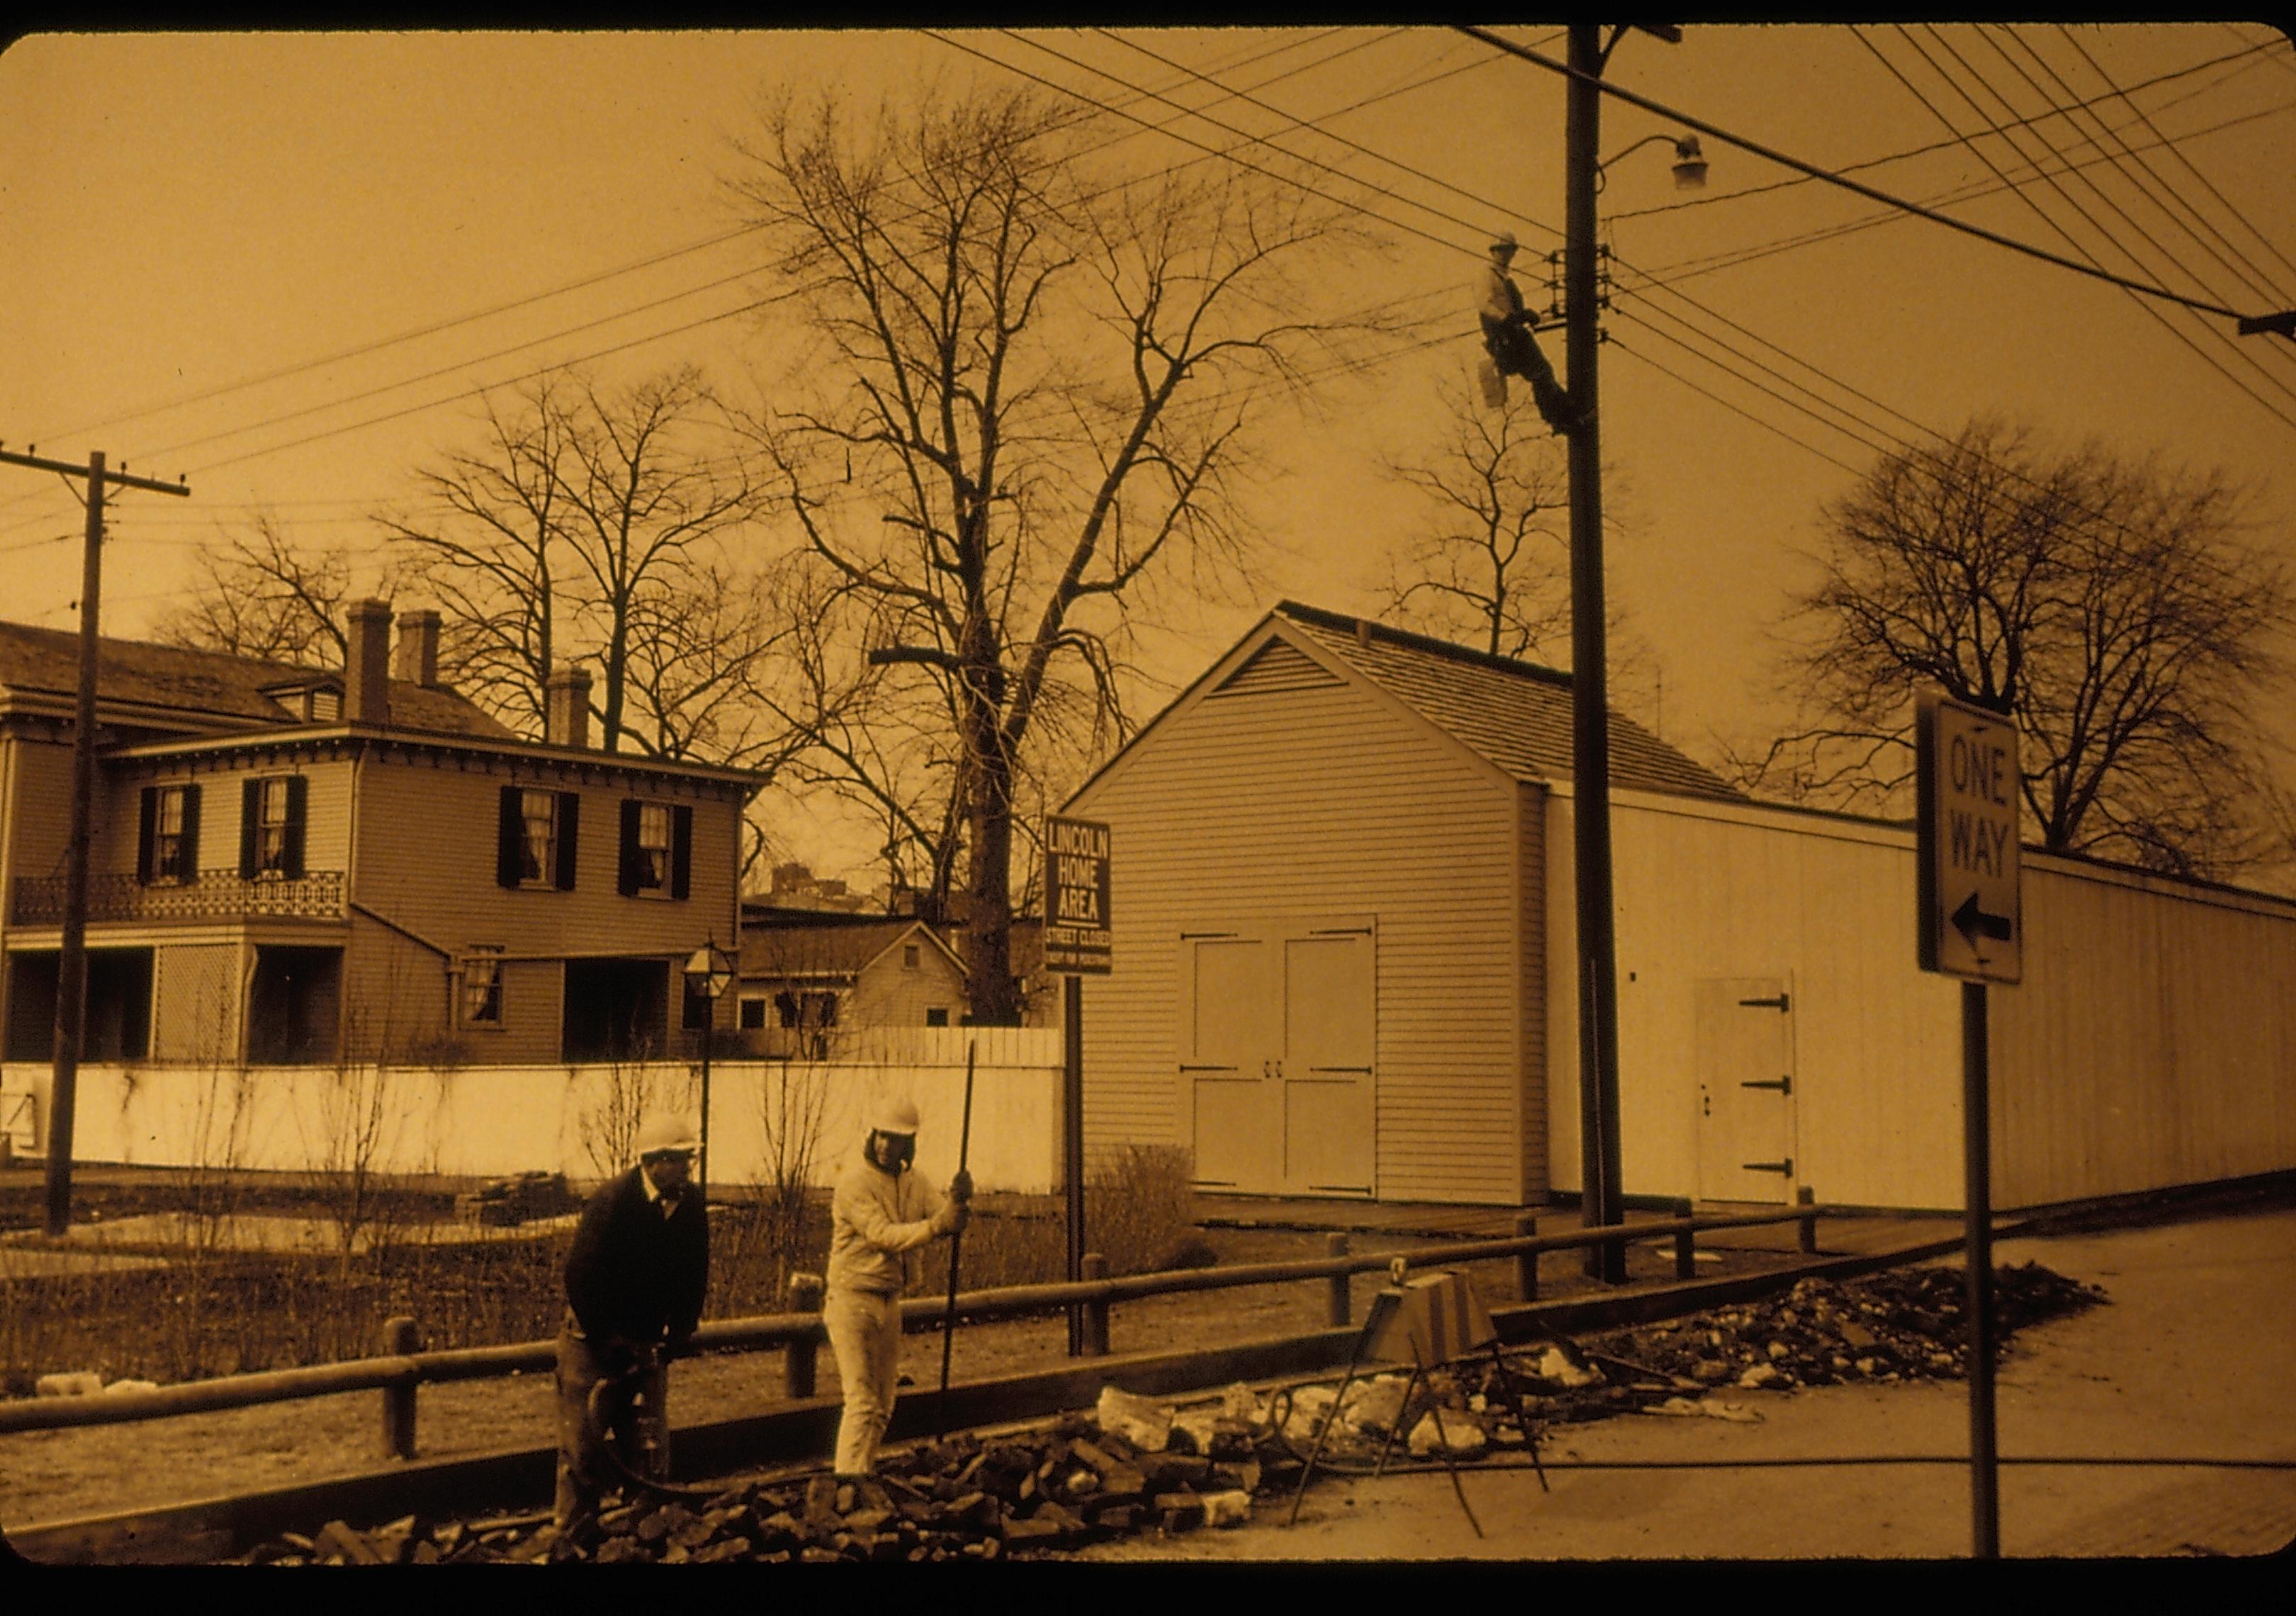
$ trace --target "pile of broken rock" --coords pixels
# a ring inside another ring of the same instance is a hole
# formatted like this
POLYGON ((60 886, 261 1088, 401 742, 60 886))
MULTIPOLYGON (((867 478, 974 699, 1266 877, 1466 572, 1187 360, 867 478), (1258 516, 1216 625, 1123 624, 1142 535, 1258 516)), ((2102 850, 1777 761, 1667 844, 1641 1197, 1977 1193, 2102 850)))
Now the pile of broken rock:
MULTIPOLYGON (((1319 1439, 1318 1469, 1366 1469, 1390 1450, 1400 1464, 1522 1453, 1539 1426, 1636 1412, 1756 1421, 1760 1415, 1728 1391, 1782 1392, 1825 1382, 1950 1378, 1964 1373, 1963 1271, 1956 1267, 1891 1271, 1846 1283, 1807 1278, 1779 1295, 1576 1341, 1558 1338, 1463 1361, 1418 1380, 1390 1369, 1258 1393, 1243 1384, 1184 1407, 1105 1387, 1095 1409, 1017 1431, 960 1435, 886 1454, 879 1477, 850 1481, 816 1474, 730 1481, 714 1495, 623 1501, 603 1514, 601 1537, 568 1557, 601 1563, 925 1561, 1036 1556, 1124 1534, 1234 1524, 1250 1518, 1255 1498, 1290 1496, 1319 1439)), ((488 1522, 399 1521, 365 1534, 333 1521, 314 1536, 283 1535, 241 1557, 247 1562, 297 1564, 544 1561, 555 1546, 547 1521, 531 1515, 488 1522)), ((1996 1270, 1998 1335, 2104 1300, 2103 1292, 2033 1265, 1996 1270)))

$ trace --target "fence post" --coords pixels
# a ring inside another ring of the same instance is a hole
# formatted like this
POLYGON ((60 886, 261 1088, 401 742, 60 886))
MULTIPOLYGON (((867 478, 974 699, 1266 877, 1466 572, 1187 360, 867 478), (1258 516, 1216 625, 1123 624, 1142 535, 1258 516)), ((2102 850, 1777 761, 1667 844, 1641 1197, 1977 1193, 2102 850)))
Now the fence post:
MULTIPOLYGON (((784 1358, 784 1393, 790 1400, 812 1399, 816 1394, 817 1340, 810 1333, 791 1339, 786 1345, 784 1358)), ((820 1276, 807 1273, 791 1274, 787 1283, 788 1310, 793 1313, 819 1313, 823 1303, 824 1282, 820 1276)))
MULTIPOLYGON (((1538 1252, 1534 1251, 1519 1253, 1516 1259, 1520 1300, 1525 1302, 1536 1301, 1538 1296, 1538 1252)), ((1518 1213, 1513 1221, 1515 1235, 1523 1238, 1535 1237, 1538 1232, 1538 1217, 1534 1213, 1518 1213)))
MULTIPOLYGON (((1106 1356, 1109 1351, 1111 1305, 1105 1299, 1085 1303, 1081 1344, 1084 1356, 1106 1356)), ((1108 1276, 1108 1261, 1102 1253, 1086 1251, 1081 1258, 1082 1277, 1088 1281, 1103 1280, 1108 1276)))
POLYGON ((1817 1215, 1814 1202, 1814 1190, 1808 1186, 1800 1186, 1797 1193, 1797 1202, 1805 1210, 1799 1221, 1800 1250, 1803 1254, 1816 1254, 1818 1250, 1816 1226, 1817 1215))
MULTIPOLYGON (((415 1458, 418 1381, 411 1374, 403 1381, 385 1387, 382 1391, 381 1431, 384 1456, 408 1461, 415 1458)), ((416 1322, 412 1317, 396 1316, 384 1321, 378 1347, 384 1357, 409 1356, 421 1349, 416 1322)))
MULTIPOLYGON (((1342 1273, 1329 1277, 1328 1321, 1332 1328, 1345 1327, 1351 1323, 1351 1274, 1342 1273)), ((1325 1244, 1328 1256, 1335 1258, 1347 1257, 1350 1252, 1349 1235, 1342 1231, 1327 1234, 1325 1244)))
MULTIPOLYGON (((1675 1242, 1675 1271, 1677 1281, 1688 1281, 1695 1278, 1694 1233, 1686 1228, 1677 1232, 1675 1242)), ((1674 1211, 1677 1218, 1686 1220, 1694 1218, 1694 1203, 1687 1197, 1675 1202, 1674 1211)))

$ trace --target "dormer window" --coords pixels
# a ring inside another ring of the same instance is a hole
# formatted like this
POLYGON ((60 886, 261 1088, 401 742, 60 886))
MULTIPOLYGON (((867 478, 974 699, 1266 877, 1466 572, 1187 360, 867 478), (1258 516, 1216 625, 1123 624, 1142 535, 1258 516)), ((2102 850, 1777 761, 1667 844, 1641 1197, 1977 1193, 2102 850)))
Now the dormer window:
POLYGON ((341 695, 339 690, 330 687, 315 687, 305 693, 305 715, 308 719, 316 722, 334 722, 340 720, 341 714, 341 695))

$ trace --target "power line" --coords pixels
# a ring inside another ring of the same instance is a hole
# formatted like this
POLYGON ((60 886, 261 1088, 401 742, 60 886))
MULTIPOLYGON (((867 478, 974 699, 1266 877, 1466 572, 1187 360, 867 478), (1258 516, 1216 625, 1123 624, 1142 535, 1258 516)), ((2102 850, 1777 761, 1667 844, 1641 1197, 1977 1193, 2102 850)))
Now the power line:
MULTIPOLYGON (((2148 304, 2138 304, 2144 313, 2218 373, 2286 424, 2296 427, 2296 418, 2292 418, 2223 365, 2214 356, 2206 352, 2192 338, 2148 304)), ((1974 140, 1963 135, 1964 144, 2019 199, 2077 251, 2082 252, 2094 266, 2095 259, 2076 237, 2020 187, 2016 186, 1974 140)), ((1856 38, 1946 127, 1958 135, 1962 134, 1951 119, 1896 67, 1861 30, 1853 29, 1856 38)), ((2137 255, 2121 244, 2052 176, 2044 176, 2045 180, 2069 208, 2140 267, 2145 267, 2137 255)), ((1938 72, 1981 120, 1987 117, 1973 97, 1937 64, 1901 25, 1898 32, 1932 70, 1938 72)), ((1980 84, 1997 97, 1999 94, 1948 45, 1940 39, 1939 43, 1980 84)), ((2012 149, 2030 164, 2031 160, 2012 142, 2012 149)), ((2136 283, 2123 283, 2124 291, 2136 283)), ((2284 389, 2296 398, 2296 390, 2284 389)), ((2224 340, 2234 340, 2227 335, 2224 340)))
MULTIPOLYGON (((1893 209, 1884 209, 1841 224, 1819 227, 1757 245, 1682 260, 1653 272, 1671 282, 1694 278, 1793 250, 1905 220, 1907 216, 1893 209)), ((2285 103, 2239 115, 2190 132, 2178 138, 2190 140, 2296 109, 2296 103, 2285 103)), ((1931 202, 1970 201, 1999 194, 2013 186, 1980 180, 1931 196, 1931 202)), ((2066 164, 2066 169, 2091 167, 2108 160, 2102 153, 2066 164)), ((2159 142, 2138 150, 2156 149, 2159 142)))
MULTIPOLYGON (((626 265, 619 268, 581 279, 537 294, 445 322, 372 343, 330 357, 308 361, 256 377, 246 379, 198 394, 188 396, 168 404, 97 423, 98 427, 141 418, 144 415, 157 414, 191 403, 201 402, 269 381, 281 379, 349 357, 357 357, 442 331, 552 298, 570 291, 578 290, 619 275, 699 251, 750 233, 760 227, 752 224, 626 265)), ((557 331, 534 340, 478 359, 465 361, 459 365, 430 373, 423 376, 408 379, 345 398, 337 398, 324 404, 272 417, 230 431, 213 434, 176 447, 193 447, 225 437, 238 436, 289 420, 295 419, 346 403, 354 402, 422 381, 433 379, 472 365, 480 364, 527 349, 536 347, 617 319, 660 307, 685 297, 729 283, 743 277, 737 275, 725 278, 634 308, 627 307, 603 317, 557 331)), ((1227 63, 1225 70, 1234 70, 1325 40, 1345 29, 1333 28, 1251 53, 1227 63)), ((1388 34, 1352 44, 1329 54, 1286 70, 1262 81, 1259 87, 1328 63, 1381 38, 1390 37, 1403 30, 1396 29, 1388 34)), ((1143 130, 1136 129, 1119 133, 1111 139, 1086 149, 1080 155, 1089 155, 1136 137, 1143 130)), ((0 509, 4 509, 31 496, 20 496, 0 503, 0 509)), ((439 404, 452 403, 472 395, 461 393, 436 402, 439 404)), ((1119 188, 1141 182, 1141 176, 1120 183, 1119 188)), ((600 357, 592 355, 567 362, 576 364, 584 362, 584 358, 600 357)), ((315 440, 307 439, 287 447, 291 447, 315 440)), ((175 453, 177 449, 163 449, 160 454, 175 453)), ((395 417, 377 417, 381 421, 395 417)), ((41 437, 53 436, 44 431, 41 437)), ((94 428, 78 429, 86 431, 94 428)), ((681 326, 680 331, 692 328, 681 326)), ((1157 126, 1148 125, 1150 130, 1157 126)), ((619 349, 603 350, 610 353, 619 349)))
MULTIPOLYGON (((2180 233, 2195 244, 2250 293, 2277 303, 2288 300, 2284 292, 2202 216, 2187 205, 2180 216, 2157 171, 2092 113, 2091 118, 2103 132, 2103 139, 2093 142, 2102 149, 2108 139, 2120 150, 2110 164, 2173 230, 2180 233), (2237 265, 2218 246, 2231 250, 2237 265)), ((2046 98, 2050 93, 2024 64, 2011 56, 2007 45, 2013 45, 2063 93, 2073 93, 2067 80, 2031 42, 2011 29, 1988 29, 1980 27, 1976 35, 2032 89, 2046 98)))
POLYGON ((1599 91, 1761 157, 1899 209, 2025 255, 2154 298, 2237 320, 2251 318, 2237 310, 2110 273, 1934 210, 1793 157, 1592 75, 1579 73, 1569 67, 1474 25, 1459 24, 1458 29, 1495 47, 1568 78, 1582 79, 1599 91))
MULTIPOLYGON (((1163 132, 1212 156, 1226 157, 1241 167, 1338 206, 1358 211, 1386 225, 1454 251, 1478 257, 1477 250, 1366 207, 1233 156, 1234 148, 1223 152, 1167 129, 1163 132)), ((1480 227, 1435 207, 1417 201, 1277 144, 1273 137, 1256 135, 1197 112, 1200 120, 1243 137, 1239 145, 1265 145, 1281 154, 1333 175, 1351 184, 1472 231, 1480 227)), ((928 29, 926 32, 959 50, 1124 117, 1133 116, 1075 89, 1000 60, 928 29)), ((1126 88, 1137 88, 1119 75, 1082 62, 1050 46, 1000 29, 1004 37, 1126 88)))
POLYGON ((1685 377, 1614 337, 1610 346, 1738 415, 1854 476, 1861 474, 1858 469, 1685 377))
MULTIPOLYGON (((2268 46, 2253 45, 2130 85, 2125 90, 2109 91, 2090 99, 2052 107, 2008 127, 2044 122, 2112 98, 2116 93, 2125 101, 2135 93, 2248 57, 2251 66, 2259 65, 2257 55, 2268 46)), ((1610 213, 1605 217, 1610 223, 1709 206, 1812 184, 1814 176, 1798 174, 1785 179, 1641 209, 1610 213)), ((1840 166, 1838 172, 1848 174, 1934 153, 1960 144, 1958 139, 1949 138, 1840 166)), ((2161 111, 2185 98, 2179 97, 2164 103, 2161 111)))
MULTIPOLYGON (((2058 31, 2120 100, 2128 104, 2147 129, 2156 135, 2184 168, 2236 220, 2291 272, 2296 274, 2296 266, 2228 200, 2173 141, 2161 132, 2150 115, 2134 101, 2129 91, 2121 87, 2070 31, 2059 23, 2058 31)), ((2162 189, 2173 197, 2177 192, 2162 179, 2162 189)), ((2185 201, 2185 205, 2199 218, 2199 211, 2185 201)), ((2225 244, 2237 253, 2238 250, 2227 239, 2225 244)), ((2243 255, 2243 261, 2254 265, 2243 255)))

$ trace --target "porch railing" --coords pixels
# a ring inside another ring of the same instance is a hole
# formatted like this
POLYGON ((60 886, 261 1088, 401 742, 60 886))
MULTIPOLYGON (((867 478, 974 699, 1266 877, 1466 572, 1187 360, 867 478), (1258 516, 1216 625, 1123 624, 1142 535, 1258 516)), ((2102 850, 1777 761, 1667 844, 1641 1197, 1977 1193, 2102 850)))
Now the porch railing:
MULTIPOLYGON (((343 871, 314 871, 295 878, 242 878, 235 869, 201 871, 195 882, 179 884, 146 884, 134 875, 105 874, 90 876, 87 918, 92 922, 225 921, 259 917, 340 919, 345 914, 343 871)), ((66 882, 63 877, 18 877, 12 882, 10 923, 22 927, 62 923, 66 882)))

